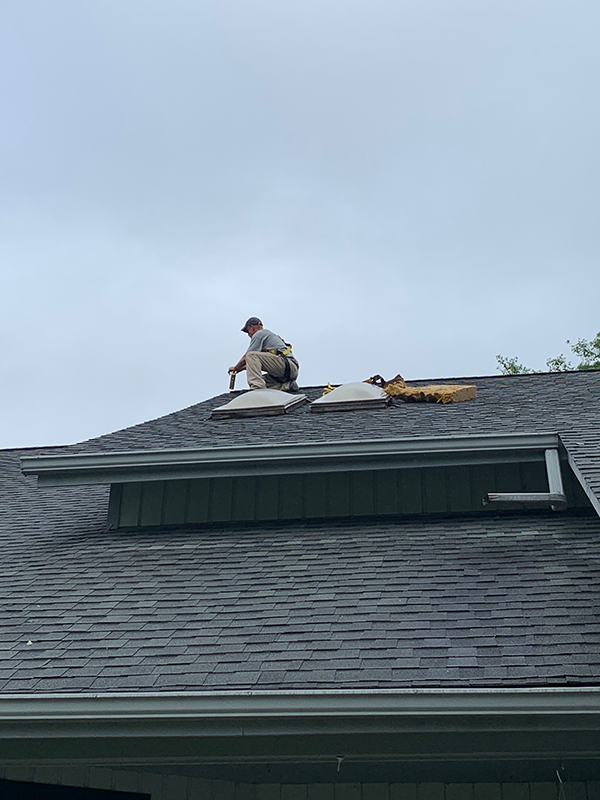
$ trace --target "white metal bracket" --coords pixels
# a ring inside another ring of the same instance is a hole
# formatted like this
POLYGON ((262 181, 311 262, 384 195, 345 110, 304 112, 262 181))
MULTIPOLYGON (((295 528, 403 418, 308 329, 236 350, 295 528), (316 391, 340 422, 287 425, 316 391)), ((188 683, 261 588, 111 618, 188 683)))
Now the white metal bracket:
POLYGON ((493 504, 497 503, 508 504, 549 505, 553 511, 565 510, 567 506, 567 500, 564 490, 558 449, 545 449, 545 458, 548 480, 549 492, 523 493, 488 493, 483 500, 484 504, 493 504))

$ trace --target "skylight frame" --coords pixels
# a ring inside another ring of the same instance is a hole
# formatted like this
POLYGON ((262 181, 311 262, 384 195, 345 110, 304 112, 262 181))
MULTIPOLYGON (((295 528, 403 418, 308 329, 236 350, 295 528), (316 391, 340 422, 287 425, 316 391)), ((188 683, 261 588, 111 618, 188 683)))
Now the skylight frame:
POLYGON ((365 410, 363 409, 386 408, 391 399, 383 390, 369 383, 351 382, 337 387, 331 392, 319 398, 311 403, 310 409, 311 413, 320 413, 332 411, 365 410), (359 398, 355 400, 349 399, 335 399, 335 395, 342 390, 342 396, 345 389, 350 389, 351 387, 362 388, 378 392, 377 396, 359 398))
POLYGON ((290 410, 303 403, 308 398, 303 394, 291 394, 279 390, 266 389, 262 390, 252 390, 243 393, 234 398, 227 403, 212 410, 211 419, 223 419, 280 415, 285 414, 290 410), (242 404, 236 405, 237 401, 261 399, 261 397, 265 399, 277 400, 282 402, 246 406, 242 404))

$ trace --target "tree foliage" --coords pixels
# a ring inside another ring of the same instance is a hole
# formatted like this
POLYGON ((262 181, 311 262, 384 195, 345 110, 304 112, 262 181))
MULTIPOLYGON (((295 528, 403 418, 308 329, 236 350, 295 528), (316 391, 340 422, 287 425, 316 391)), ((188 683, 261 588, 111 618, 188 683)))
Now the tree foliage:
POLYGON ((534 372, 519 362, 517 357, 506 357, 499 354, 496 357, 498 367, 502 372, 504 374, 528 374, 534 372))
MULTIPOLYGON (((591 370, 600 369, 600 332, 591 340, 579 339, 573 344, 569 339, 567 342, 573 354, 581 360, 575 366, 562 354, 552 358, 548 358, 546 362, 547 372, 562 372, 576 370, 591 370)), ((533 370, 525 366, 518 361, 518 357, 508 357, 498 354, 496 358, 499 368, 503 374, 529 374, 545 370, 533 370)))

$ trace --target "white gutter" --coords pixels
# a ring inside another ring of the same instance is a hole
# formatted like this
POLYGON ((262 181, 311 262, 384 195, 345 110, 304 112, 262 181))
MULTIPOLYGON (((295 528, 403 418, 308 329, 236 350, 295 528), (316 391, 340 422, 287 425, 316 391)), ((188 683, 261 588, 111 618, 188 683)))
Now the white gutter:
POLYGON ((318 718, 480 716, 502 717, 518 715, 600 715, 600 687, 542 688, 437 689, 278 691, 155 693, 8 694, 0 696, 0 728, 7 722, 27 721, 146 720, 297 718, 318 718))
POLYGON ((3 763, 28 764, 61 764, 90 763, 107 765, 212 764, 316 763, 346 756, 355 762, 491 761, 498 765, 503 761, 600 757, 600 688, 550 688, 546 689, 517 689, 389 690, 196 693, 137 693, 13 695, 0 696, 0 747, 3 763))
POLYGON ((21 460, 24 475, 37 475, 40 485, 115 483, 143 480, 160 480, 181 477, 206 477, 301 473, 331 471, 347 471, 454 464, 493 463, 504 461, 543 461, 545 450, 559 448, 559 438, 555 432, 525 434, 379 439, 378 440, 256 445, 233 447, 194 448, 31 456, 23 456, 21 460))

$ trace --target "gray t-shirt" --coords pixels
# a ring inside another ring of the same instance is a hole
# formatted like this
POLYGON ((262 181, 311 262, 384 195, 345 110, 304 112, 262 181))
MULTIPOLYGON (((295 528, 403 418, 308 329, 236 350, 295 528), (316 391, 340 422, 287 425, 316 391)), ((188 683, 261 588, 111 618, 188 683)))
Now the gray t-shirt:
POLYGON ((274 350, 280 353, 287 349, 287 345, 280 336, 266 329, 262 329, 257 331, 251 338, 247 352, 255 351, 264 352, 274 350))

